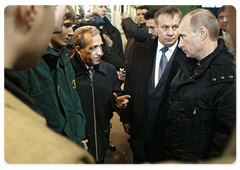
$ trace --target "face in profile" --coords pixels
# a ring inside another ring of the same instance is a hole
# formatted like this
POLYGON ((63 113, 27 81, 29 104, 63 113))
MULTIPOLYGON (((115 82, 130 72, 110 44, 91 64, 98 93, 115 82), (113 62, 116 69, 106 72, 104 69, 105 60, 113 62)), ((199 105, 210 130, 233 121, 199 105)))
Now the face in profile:
POLYGON ((151 39, 155 39, 158 35, 157 34, 157 29, 155 25, 154 19, 148 19, 150 20, 146 20, 146 25, 148 29, 148 32, 151 38, 151 39))
POLYGON ((102 17, 100 18, 104 18, 106 14, 107 6, 101 5, 94 5, 92 13, 93 11, 93 13, 97 13, 102 17))
MULTIPOLYGON (((66 46, 68 41, 69 41, 71 36, 73 36, 73 31, 72 26, 74 23, 74 21, 69 20, 71 19, 66 19, 63 21, 63 25, 61 29, 62 29, 62 32, 58 34, 53 34, 50 44, 51 47, 55 49, 57 49, 57 48, 66 46)), ((66 7, 65 12, 67 16, 69 13, 69 11, 66 7)))
POLYGON ((136 19, 138 24, 142 24, 146 22, 144 18, 144 14, 149 11, 146 9, 138 9, 136 12, 136 19))
POLYGON ((190 18, 189 16, 185 16, 181 22, 178 32, 179 32, 180 41, 178 46, 181 48, 188 58, 193 58, 198 59, 198 56, 199 52, 203 49, 200 47, 201 41, 200 37, 201 38, 198 33, 199 32, 193 32, 192 28, 190 26, 190 18))
POLYGON ((86 46, 85 48, 81 48, 78 46, 76 46, 76 50, 78 48, 80 48, 80 50, 77 50, 84 63, 89 67, 93 66, 94 65, 98 65, 100 62, 100 60, 103 55, 102 47, 103 43, 100 35, 98 34, 94 36, 93 36, 89 33, 85 33, 84 36, 86 42, 86 46))
POLYGON ((180 22, 180 17, 177 15, 174 16, 174 18, 166 14, 161 14, 163 15, 159 15, 157 19, 158 19, 157 29, 159 40, 161 44, 167 47, 169 47, 173 46, 178 39, 178 29, 180 22))

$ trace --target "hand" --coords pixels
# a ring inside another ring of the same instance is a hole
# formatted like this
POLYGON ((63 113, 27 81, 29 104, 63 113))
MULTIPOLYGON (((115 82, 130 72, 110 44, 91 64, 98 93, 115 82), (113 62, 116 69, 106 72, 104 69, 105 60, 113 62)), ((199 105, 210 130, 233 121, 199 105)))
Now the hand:
POLYGON ((125 81, 126 71, 117 71, 118 79, 124 81, 125 81))
POLYGON ((130 123, 123 123, 123 125, 124 129, 127 134, 130 134, 130 123))
POLYGON ((125 13, 122 13, 120 14, 123 21, 125 19, 128 17, 129 17, 129 15, 125 13))
POLYGON ((125 109, 127 107, 127 103, 130 101, 127 99, 132 97, 129 95, 125 95, 118 97, 116 93, 114 92, 113 94, 113 98, 118 108, 123 109, 125 109))
POLYGON ((85 151, 89 150, 88 149, 88 145, 87 147, 88 140, 86 139, 80 142, 82 142, 83 143, 85 147, 85 151))

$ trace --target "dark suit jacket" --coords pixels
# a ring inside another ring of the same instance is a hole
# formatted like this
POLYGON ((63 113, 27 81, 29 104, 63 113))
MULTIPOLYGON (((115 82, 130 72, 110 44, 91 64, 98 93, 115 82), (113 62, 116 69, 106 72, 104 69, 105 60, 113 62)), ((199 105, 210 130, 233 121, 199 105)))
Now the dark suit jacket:
MULTIPOLYGON (((149 150, 156 148, 152 145, 153 136, 158 135, 161 140, 164 130, 165 116, 167 112, 166 108, 168 92, 171 81, 175 74, 179 66, 178 62, 175 58, 176 55, 182 54, 182 50, 177 47, 174 52, 156 88, 152 86, 153 82, 155 59, 156 51, 158 43, 158 39, 148 41, 137 46, 134 50, 133 55, 129 61, 126 71, 126 77, 124 89, 124 93, 131 95, 127 109, 121 114, 121 121, 124 123, 130 123, 131 128, 130 131, 131 138, 130 142, 133 153, 143 160, 150 161, 149 153, 147 157, 145 151, 146 145, 149 150), (155 130, 155 123, 156 121, 162 125, 157 126, 158 130, 155 130)), ((157 141, 156 143, 157 147, 158 145, 157 141)))

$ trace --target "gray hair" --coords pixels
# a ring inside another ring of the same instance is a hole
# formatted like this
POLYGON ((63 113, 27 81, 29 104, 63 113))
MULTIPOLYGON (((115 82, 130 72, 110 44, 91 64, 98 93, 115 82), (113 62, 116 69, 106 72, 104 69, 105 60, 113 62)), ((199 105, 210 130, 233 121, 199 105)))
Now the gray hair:
POLYGON ((81 27, 75 30, 72 40, 74 48, 76 48, 76 46, 80 46, 81 48, 85 48, 87 44, 85 38, 84 39, 84 34, 88 33, 92 35, 93 36, 98 35, 96 34, 100 34, 100 32, 96 27, 92 26, 84 26, 82 27, 81 27))

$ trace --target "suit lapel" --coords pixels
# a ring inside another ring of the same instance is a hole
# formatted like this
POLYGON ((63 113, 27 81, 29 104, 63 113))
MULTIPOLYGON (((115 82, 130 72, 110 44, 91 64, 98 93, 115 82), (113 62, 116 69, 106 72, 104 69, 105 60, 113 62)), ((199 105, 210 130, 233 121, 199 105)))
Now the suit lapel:
MULTIPOLYGON (((154 91, 152 92, 155 93, 159 88, 163 88, 165 89, 166 86, 171 86, 170 85, 171 81, 175 74, 176 70, 179 66, 178 61, 177 61, 175 56, 179 54, 182 50, 177 47, 176 48, 173 53, 171 58, 167 65, 161 78, 154 91)), ((162 99, 163 98, 168 94, 168 90, 164 90, 162 95, 162 99)), ((166 87, 168 88, 170 87, 166 87)))
POLYGON ((174 55, 172 59, 173 59, 169 68, 168 77, 165 83, 165 84, 162 95, 160 102, 160 103, 165 99, 168 94, 169 90, 172 80, 174 77, 177 71, 180 66, 179 63, 176 58, 177 55, 183 55, 183 53, 181 49, 177 47, 177 48, 174 53, 174 55))

